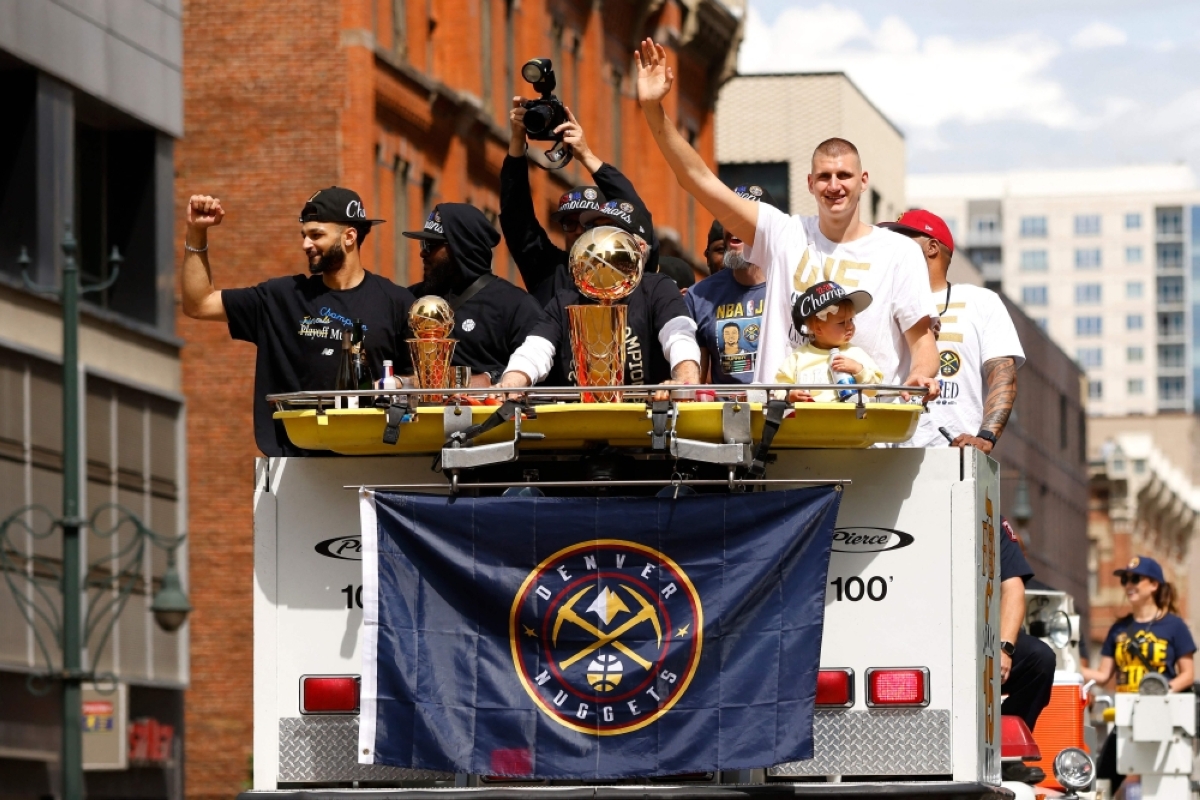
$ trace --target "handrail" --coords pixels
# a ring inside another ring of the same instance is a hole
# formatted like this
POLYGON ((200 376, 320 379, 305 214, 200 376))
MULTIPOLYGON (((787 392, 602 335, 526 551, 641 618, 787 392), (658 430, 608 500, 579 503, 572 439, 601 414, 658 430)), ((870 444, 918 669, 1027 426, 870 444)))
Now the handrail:
POLYGON ((569 386, 546 387, 542 386, 512 388, 490 387, 442 388, 409 388, 357 390, 314 390, 266 395, 266 401, 275 405, 277 410, 286 410, 285 405, 321 405, 330 404, 342 397, 414 396, 419 397, 427 395, 470 397, 485 397, 499 394, 523 396, 530 399, 577 398, 586 393, 620 393, 632 397, 645 398, 658 391, 669 391, 675 400, 693 400, 696 391, 712 391, 719 394, 744 396, 749 392, 768 392, 794 390, 817 391, 853 391, 857 396, 858 402, 863 402, 863 392, 885 393, 891 395, 903 392, 923 396, 929 391, 926 387, 888 384, 774 384, 675 384, 589 387, 569 386))

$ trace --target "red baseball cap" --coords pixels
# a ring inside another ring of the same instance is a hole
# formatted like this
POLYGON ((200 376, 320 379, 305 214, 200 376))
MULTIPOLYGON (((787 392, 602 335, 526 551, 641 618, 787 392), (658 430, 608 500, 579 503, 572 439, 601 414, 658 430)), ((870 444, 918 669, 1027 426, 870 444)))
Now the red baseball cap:
POLYGON ((878 226, 904 234, 928 236, 946 247, 953 253, 955 243, 948 227, 942 218, 928 211, 919 209, 914 209, 905 212, 894 222, 881 222, 878 226))

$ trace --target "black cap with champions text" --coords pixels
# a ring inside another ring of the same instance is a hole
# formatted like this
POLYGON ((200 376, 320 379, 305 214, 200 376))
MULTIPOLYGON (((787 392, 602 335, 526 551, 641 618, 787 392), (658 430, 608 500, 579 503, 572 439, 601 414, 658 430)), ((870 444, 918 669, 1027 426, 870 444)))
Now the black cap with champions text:
POLYGON ((308 222, 327 222, 345 225, 375 225, 386 221, 381 219, 369 219, 360 196, 352 190, 341 187, 332 186, 318 191, 309 198, 300 214, 299 221, 303 223, 308 222))
POLYGON ((406 238, 422 240, 445 241, 446 237, 439 209, 436 205, 431 211, 425 221, 421 231, 405 231, 401 233, 406 238))
POLYGON ((762 202, 777 208, 778 206, 771 194, 764 188, 758 185, 738 185, 732 188, 736 195, 745 199, 754 202, 762 202))
POLYGON ((560 197, 557 210, 550 215, 550 222, 556 222, 570 214, 598 210, 605 201, 603 194, 594 186, 579 186, 564 194, 560 197))
POLYGON ((613 199, 608 201, 595 210, 583 212, 580 216, 580 221, 586 225, 601 225, 610 224, 639 236, 649 242, 653 231, 645 213, 632 203, 621 199, 613 199), (606 218, 612 222, 605 221, 606 218))

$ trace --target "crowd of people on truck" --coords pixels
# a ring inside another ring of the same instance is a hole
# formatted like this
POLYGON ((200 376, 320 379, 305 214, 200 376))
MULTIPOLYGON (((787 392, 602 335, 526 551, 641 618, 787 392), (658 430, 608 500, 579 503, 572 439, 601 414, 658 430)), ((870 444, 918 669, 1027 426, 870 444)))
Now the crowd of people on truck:
MULTIPOLYGON (((858 383, 900 384, 924 389, 925 412, 908 447, 973 447, 991 454, 1012 413, 1024 351, 1000 296, 979 286, 950 283, 946 275, 956 247, 946 222, 928 211, 911 209, 894 222, 863 223, 858 205, 870 182, 856 146, 842 138, 828 138, 814 150, 807 187, 817 203, 816 216, 789 215, 760 185, 725 186, 667 117, 663 102, 675 80, 662 47, 647 39, 636 53, 638 98, 651 136, 683 188, 714 216, 704 253, 709 276, 692 285, 686 262, 661 257, 652 215, 628 177, 593 153, 573 112, 554 132, 596 182, 564 192, 548 221, 565 242, 560 248, 537 218, 530 186, 524 100, 512 98, 510 145, 501 170, 499 231, 480 210, 463 203, 439 203, 418 230, 403 235, 420 241, 423 280, 407 289, 362 267, 361 243, 376 224, 356 192, 338 186, 320 190, 304 203, 299 219, 310 274, 275 278, 248 288, 216 289, 209 263, 209 233, 226 215, 219 198, 197 194, 187 202, 181 307, 189 318, 227 322, 231 337, 257 345, 254 403, 256 444, 268 456, 305 455, 273 419, 265 395, 332 388, 342 330, 361 320, 375 373, 386 358, 400 375, 412 369, 407 348, 409 308, 418 296, 440 295, 454 308, 455 365, 472 369, 472 386, 505 388, 570 384, 574 378, 566 306, 588 303, 573 282, 568 264, 571 247, 588 228, 612 225, 631 234, 643 252, 645 276, 627 300, 626 384, 715 384, 832 383, 844 372, 858 383), (524 282, 524 290, 494 274, 493 251, 503 238, 524 282)), ((1101 684, 1117 676, 1117 691, 1134 691, 1146 670, 1164 673, 1175 691, 1191 689, 1195 644, 1173 607, 1173 594, 1156 561, 1140 556, 1119 572, 1134 610, 1110 630, 1098 668, 1084 673, 1101 684)), ((1056 657, 1047 645, 1023 632, 1025 584, 1033 575, 1016 536, 1004 522, 1001 543, 1001 669, 1004 712, 1023 717, 1031 730, 1049 699, 1056 657)), ((835 392, 791 391, 790 401, 831 400, 835 392)))

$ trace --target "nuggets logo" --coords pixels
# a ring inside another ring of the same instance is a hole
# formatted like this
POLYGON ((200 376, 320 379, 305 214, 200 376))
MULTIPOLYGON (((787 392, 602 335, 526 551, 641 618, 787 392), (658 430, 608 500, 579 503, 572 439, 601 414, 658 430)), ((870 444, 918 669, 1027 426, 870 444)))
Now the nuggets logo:
POLYGON ((742 330, 742 335, 749 343, 754 343, 758 340, 760 332, 759 324, 751 323, 742 330))
POLYGON ((668 712, 685 693, 696 670, 702 648, 703 614, 699 596, 689 577, 668 556, 644 545, 622 540, 598 540, 576 544, 551 555, 529 574, 515 596, 510 617, 510 645, 518 678, 537 706, 554 721, 575 731, 597 735, 618 735, 644 728, 668 712))
POLYGON ((953 377, 960 371, 961 365, 961 361, 959 356, 956 352, 949 350, 942 350, 940 354, 939 374, 944 377, 953 377))

